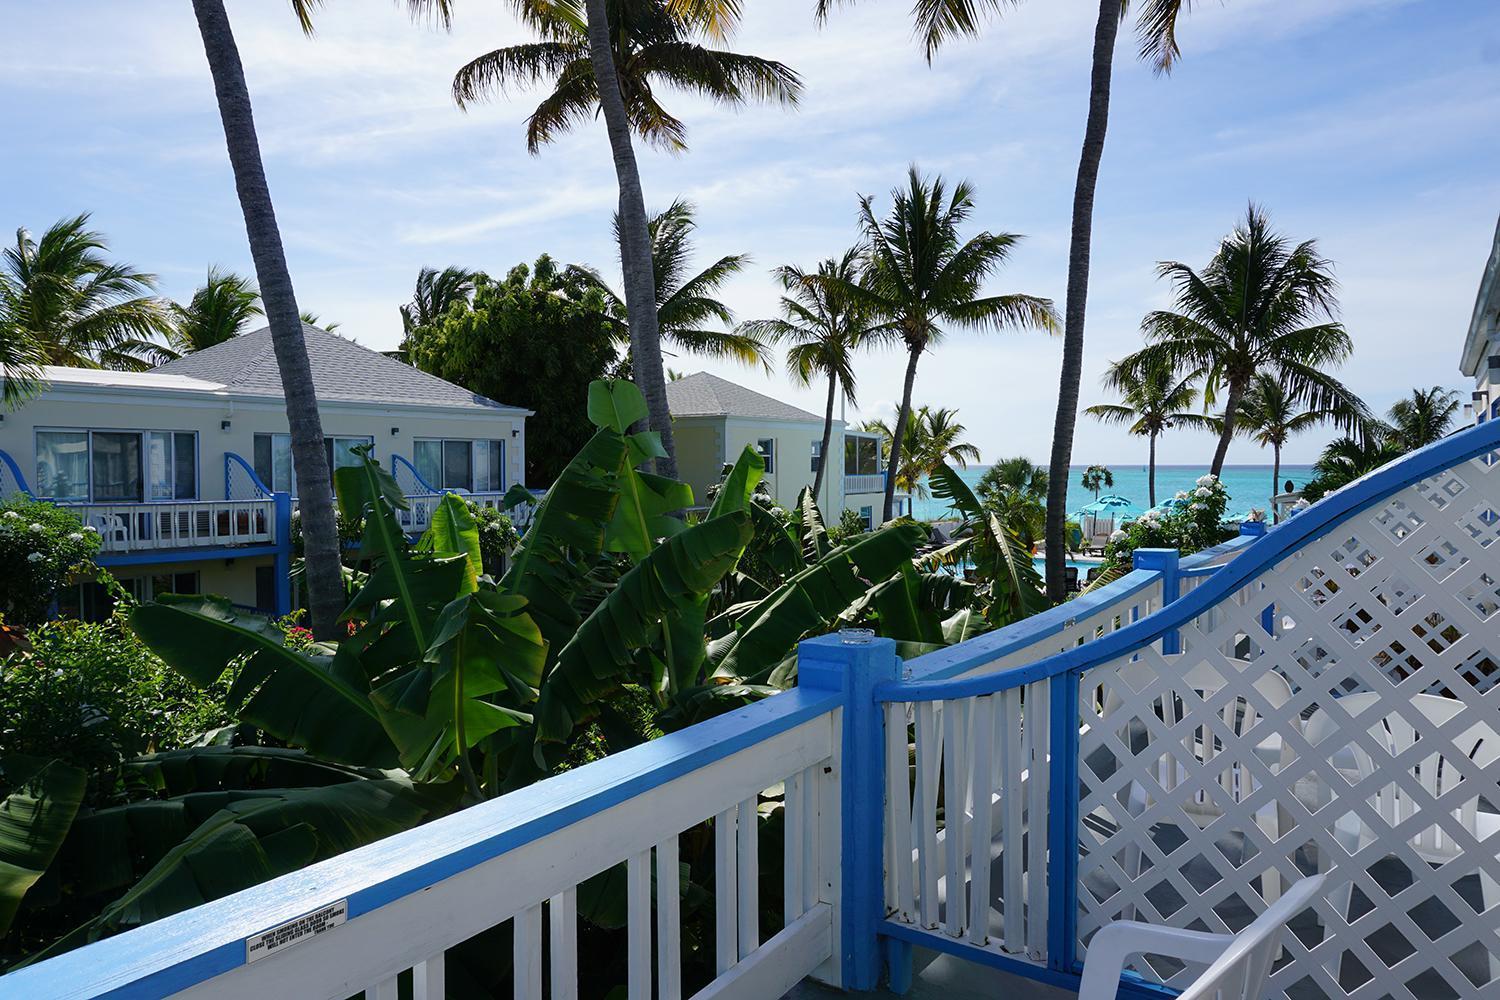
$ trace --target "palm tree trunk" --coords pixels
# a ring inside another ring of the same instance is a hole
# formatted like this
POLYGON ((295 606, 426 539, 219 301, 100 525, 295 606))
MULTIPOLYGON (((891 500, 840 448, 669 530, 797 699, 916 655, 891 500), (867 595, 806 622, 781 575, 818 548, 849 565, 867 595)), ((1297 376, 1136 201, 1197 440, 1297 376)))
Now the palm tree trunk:
POLYGON ((822 439, 820 449, 820 459, 813 486, 812 494, 817 503, 822 504, 820 489, 830 460, 831 428, 836 397, 837 377, 830 373, 822 439))
POLYGON ((1149 436, 1148 496, 1149 500, 1149 506, 1153 509, 1156 505, 1156 485, 1155 481, 1156 469, 1157 434, 1153 431, 1149 436))
POLYGON ((1066 292, 1063 353, 1049 472, 1045 545, 1047 596, 1055 603, 1066 598, 1065 563, 1066 498, 1081 379, 1094 198, 1107 129, 1114 48, 1122 12, 1121 0, 1100 0, 1100 10, 1095 32, 1089 106, 1074 195, 1068 278, 1066 292))
POLYGON ((910 353, 905 376, 902 400, 893 434, 894 438, 891 445, 891 454, 886 474, 884 505, 884 520, 890 520, 894 515, 894 495, 902 458, 902 447, 906 431, 911 415, 911 403, 917 366, 921 351, 913 348, 910 353))
POLYGON ((223 0, 192 0, 213 82, 264 309, 283 388, 294 470, 298 486, 312 630, 319 639, 333 638, 344 601, 339 542, 332 497, 332 488, 318 406, 299 313, 262 162, 244 70, 223 0))
POLYGON ((1278 513, 1274 499, 1279 492, 1281 456, 1281 447, 1278 443, 1273 448, 1273 468, 1271 502, 1272 523, 1276 523, 1279 519, 1278 513))
POLYGON ((1210 471, 1213 476, 1220 477, 1226 458, 1229 445, 1234 433, 1238 407, 1244 392, 1244 386, 1232 380, 1229 385, 1223 420, 1223 426, 1210 471))
POLYGON ((622 269, 631 347, 632 373, 647 402, 649 427, 659 433, 667 456, 656 460, 656 473, 676 479, 675 446, 666 392, 648 224, 638 166, 633 151, 629 120, 619 86, 610 38, 605 0, 586 0, 590 54, 618 182, 622 269))

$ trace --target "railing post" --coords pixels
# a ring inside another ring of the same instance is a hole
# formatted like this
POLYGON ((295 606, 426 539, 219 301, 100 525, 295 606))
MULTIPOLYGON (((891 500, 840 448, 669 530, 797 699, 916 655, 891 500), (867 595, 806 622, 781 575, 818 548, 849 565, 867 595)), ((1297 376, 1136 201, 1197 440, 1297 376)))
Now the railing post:
MULTIPOLYGON (((1181 580, 1178 549, 1136 549, 1133 553, 1133 569, 1160 572, 1162 579, 1162 604, 1163 608, 1177 601, 1181 595, 1181 580)), ((1162 653, 1167 654, 1181 653, 1181 635, 1174 629, 1162 635, 1162 653)))
POLYGON ((1049 775, 1048 860, 1046 869, 1048 900, 1047 958, 1050 969, 1068 974, 1074 973, 1076 962, 1078 901, 1079 800, 1078 765, 1080 739, 1079 695, 1082 672, 1075 668, 1051 678, 1049 696, 1049 775))
POLYGON ((274 513, 274 537, 276 548, 274 559, 275 597, 275 613, 279 616, 289 614, 291 610, 291 593, 290 570, 292 548, 291 531, 292 500, 289 492, 276 492, 272 494, 274 513))
MULTIPOLYGON (((1255 538, 1266 536, 1268 527, 1264 521, 1245 521, 1240 524, 1240 535, 1244 537, 1255 538)), ((1271 604, 1262 610, 1260 618, 1263 629, 1269 634, 1275 635, 1275 605, 1271 604)))
POLYGON ((840 634, 817 637, 800 643, 798 657, 799 687, 840 692, 843 702, 837 753, 830 778, 837 784, 840 815, 840 858, 834 858, 836 870, 823 872, 823 881, 836 881, 834 904, 836 955, 840 981, 835 984, 847 990, 871 990, 879 983, 880 970, 879 922, 884 919, 884 711, 873 695, 877 683, 900 678, 900 662, 892 639, 875 637, 864 630, 847 630, 840 634))

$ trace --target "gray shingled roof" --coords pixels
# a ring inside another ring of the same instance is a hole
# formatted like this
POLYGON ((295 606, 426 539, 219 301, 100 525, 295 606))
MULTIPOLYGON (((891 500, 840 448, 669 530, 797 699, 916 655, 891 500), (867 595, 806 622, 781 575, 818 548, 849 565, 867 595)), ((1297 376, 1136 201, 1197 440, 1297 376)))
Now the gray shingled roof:
MULTIPOLYGON (((318 399, 331 401, 406 404, 479 409, 520 409, 499 403, 305 322, 303 330, 318 399)), ((283 393, 268 326, 158 366, 154 371, 221 383, 234 392, 280 398, 283 393)))
POLYGON ((666 383, 669 408, 674 417, 720 416, 805 422, 821 422, 821 417, 711 374, 700 372, 666 383))

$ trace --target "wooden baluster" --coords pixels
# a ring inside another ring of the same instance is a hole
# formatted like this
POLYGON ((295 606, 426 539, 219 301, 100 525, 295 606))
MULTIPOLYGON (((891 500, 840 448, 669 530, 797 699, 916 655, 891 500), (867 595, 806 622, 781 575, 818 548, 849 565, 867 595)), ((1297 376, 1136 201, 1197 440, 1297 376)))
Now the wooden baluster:
POLYGON ((740 802, 737 821, 738 916, 737 921, 739 958, 744 959, 759 946, 758 795, 740 802))
POLYGON ((737 893, 737 877, 735 825, 738 809, 732 808, 718 814, 715 820, 715 901, 716 973, 722 975, 735 965, 738 959, 738 936, 736 918, 738 912, 737 893))
POLYGON ((801 771, 789 776, 784 783, 783 804, 784 847, 783 870, 784 926, 791 923, 804 912, 803 895, 804 862, 803 857, 803 827, 806 821, 802 782, 804 777, 801 771))
POLYGON ((652 984, 651 884, 650 879, 651 853, 648 849, 631 856, 627 862, 627 930, 628 984, 627 993, 629 1000, 652 1000, 652 984))
POLYGON ((938 867, 936 830, 937 782, 941 761, 941 745, 939 741, 936 703, 922 701, 917 708, 917 804, 915 819, 918 829, 918 861, 921 887, 920 906, 922 925, 930 930, 938 926, 938 867))
POLYGON ((1024 923, 1025 892, 1023 882, 1023 811, 1024 801, 1022 739, 1023 720, 1020 688, 1012 688, 1000 693, 1003 724, 1002 765, 1002 806, 1004 818, 1003 857, 1003 877, 1004 949, 1013 952, 1023 951, 1025 946, 1024 923))
POLYGON ((444 956, 443 952, 413 966, 413 1000, 446 1000, 444 956))
POLYGON ((971 944, 982 946, 988 942, 991 846, 991 812, 993 753, 995 721, 994 698, 986 696, 975 699, 971 710, 972 748, 970 795, 973 803, 970 902, 968 937, 971 944))
POLYGON ((1026 886, 1027 922, 1027 951, 1034 960, 1045 957, 1047 934, 1049 893, 1046 855, 1048 836, 1051 765, 1047 757, 1050 738, 1050 681, 1044 680, 1030 684, 1026 690, 1023 726, 1029 748, 1027 788, 1028 794, 1028 868, 1026 886))
POLYGON ((966 912, 964 873, 963 817, 965 790, 963 785, 965 738, 964 728, 965 706, 964 701, 948 701, 943 706, 944 754, 943 765, 944 821, 944 852, 946 863, 945 932, 952 937, 962 937, 966 912))
POLYGON ((915 903, 914 894, 911 826, 912 822, 910 770, 906 705, 901 703, 887 703, 886 710, 887 749, 887 835, 890 841, 890 854, 887 871, 888 890, 887 909, 896 911, 899 920, 910 922, 914 920, 915 903))
POLYGON ((678 836, 673 834, 656 845, 657 967, 658 1000, 681 1000, 681 974, 680 873, 678 836))
POLYGON ((542 907, 540 903, 524 910, 513 918, 513 994, 516 1000, 542 1000, 542 907))
POLYGON ((576 888, 571 887, 549 899, 550 949, 550 1000, 578 1000, 576 888))

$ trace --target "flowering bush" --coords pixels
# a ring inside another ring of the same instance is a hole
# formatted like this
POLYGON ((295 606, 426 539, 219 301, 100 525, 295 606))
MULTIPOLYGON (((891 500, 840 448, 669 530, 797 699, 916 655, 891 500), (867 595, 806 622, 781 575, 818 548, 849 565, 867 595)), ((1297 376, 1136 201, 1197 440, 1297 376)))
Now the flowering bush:
POLYGON ((1148 511, 1113 533, 1105 548, 1105 565, 1129 567, 1133 551, 1138 548, 1176 548, 1182 556, 1218 544, 1233 535, 1223 524, 1229 494, 1217 477, 1206 475, 1198 479, 1192 491, 1181 491, 1159 508, 1148 511))
POLYGON ((520 537, 511 520, 507 515, 493 508, 484 507, 469 501, 467 506, 476 523, 479 533, 481 557, 483 572, 491 576, 498 578, 504 570, 506 558, 513 552, 519 543, 520 537))
POLYGON ((0 503, 0 610, 9 621, 26 626, 40 625, 45 619, 59 589, 76 572, 93 571, 92 561, 101 542, 95 529, 83 526, 77 517, 65 508, 18 495, 0 503))

